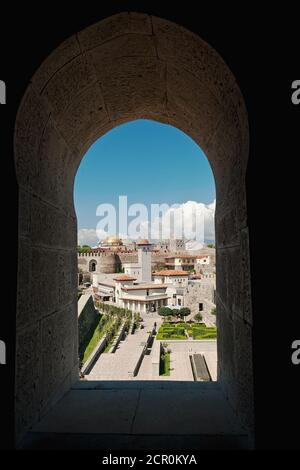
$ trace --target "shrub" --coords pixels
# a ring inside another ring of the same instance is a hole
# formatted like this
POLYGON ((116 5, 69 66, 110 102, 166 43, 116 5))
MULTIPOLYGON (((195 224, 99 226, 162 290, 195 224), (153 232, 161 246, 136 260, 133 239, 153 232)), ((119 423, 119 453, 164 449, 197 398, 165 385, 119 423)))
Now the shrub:
POLYGON ((201 314, 202 313, 197 313, 194 318, 196 320, 194 321, 201 322, 203 318, 201 314))
POLYGON ((164 317, 170 316, 173 316, 173 310, 168 307, 159 307, 158 314, 164 317))

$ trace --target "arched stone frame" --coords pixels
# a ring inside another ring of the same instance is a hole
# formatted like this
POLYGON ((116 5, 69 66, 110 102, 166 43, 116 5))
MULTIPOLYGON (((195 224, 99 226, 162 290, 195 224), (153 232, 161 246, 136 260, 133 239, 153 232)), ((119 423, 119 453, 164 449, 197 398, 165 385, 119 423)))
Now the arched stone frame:
POLYGON ((78 377, 77 324, 77 232, 77 224, 73 201, 73 185, 76 172, 84 153, 96 139, 121 123, 140 118, 151 119, 177 127, 193 138, 205 152, 214 173, 217 195, 216 215, 218 356, 218 379, 238 417, 251 433, 253 429, 252 334, 249 252, 245 184, 249 139, 247 113, 242 95, 231 72, 217 52, 200 38, 184 28, 166 20, 138 13, 121 13, 108 18, 67 39, 44 61, 33 77, 19 108, 15 131, 15 160, 19 191, 19 241, 16 369, 16 432, 19 437, 53 405, 78 377))
POLYGON ((89 272, 96 272, 97 266, 97 261, 93 259, 89 262, 89 272), (94 265, 94 270, 93 268, 94 265))

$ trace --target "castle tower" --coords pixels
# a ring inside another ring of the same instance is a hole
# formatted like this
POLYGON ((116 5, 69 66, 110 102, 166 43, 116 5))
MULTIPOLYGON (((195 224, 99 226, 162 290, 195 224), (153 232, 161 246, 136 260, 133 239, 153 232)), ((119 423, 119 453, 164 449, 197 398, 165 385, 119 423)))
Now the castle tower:
POLYGON ((136 245, 138 253, 138 263, 140 267, 140 271, 139 282, 148 283, 152 281, 152 269, 151 262, 152 244, 147 240, 141 240, 136 243, 136 245))

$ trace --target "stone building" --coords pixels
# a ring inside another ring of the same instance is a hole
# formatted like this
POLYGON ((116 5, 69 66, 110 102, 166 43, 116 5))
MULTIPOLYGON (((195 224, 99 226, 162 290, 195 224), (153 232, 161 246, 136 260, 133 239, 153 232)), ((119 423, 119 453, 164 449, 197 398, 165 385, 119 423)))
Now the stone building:
POLYGON ((210 264, 210 255, 190 255, 186 253, 180 253, 182 254, 166 256, 165 260, 165 264, 168 269, 181 270, 189 271, 196 270, 202 266, 206 266, 210 264))
POLYGON ((167 286, 162 284, 146 283, 134 284, 135 278, 125 275, 120 275, 115 278, 115 300, 117 305, 124 308, 127 308, 135 312, 145 313, 158 311, 159 307, 167 305, 168 297, 166 290, 167 286))
POLYGON ((172 239, 172 237, 169 241, 169 251, 172 252, 176 252, 181 251, 185 249, 185 241, 182 239, 172 239))
POLYGON ((121 267, 121 262, 119 257, 117 253, 109 251, 92 251, 87 253, 78 253, 78 267, 82 273, 115 273, 120 271, 121 267))

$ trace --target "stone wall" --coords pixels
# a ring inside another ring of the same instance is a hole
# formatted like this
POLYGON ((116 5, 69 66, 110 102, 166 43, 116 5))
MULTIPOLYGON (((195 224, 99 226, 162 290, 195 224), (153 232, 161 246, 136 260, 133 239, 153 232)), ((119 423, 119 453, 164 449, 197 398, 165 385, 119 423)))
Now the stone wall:
POLYGON ((189 283, 188 287, 184 295, 184 306, 190 308, 193 315, 199 312, 199 303, 203 303, 203 306, 205 313, 210 313, 214 300, 214 282, 206 282, 206 280, 201 280, 203 281, 197 282, 189 283))
MULTIPOLYGON (((78 268, 84 272, 89 272, 89 265, 91 261, 96 261, 96 273, 112 274, 118 272, 124 263, 138 263, 138 257, 137 252, 129 253, 123 252, 125 253, 120 252, 118 253, 87 253, 78 255, 78 268)), ((152 269, 155 270, 157 266, 164 265, 165 259, 165 254, 161 253, 152 253, 152 269)))
POLYGON ((91 332, 91 329, 94 327, 96 318, 97 318, 98 312, 95 308, 93 298, 91 294, 83 294, 80 298, 78 302, 78 336, 79 348, 81 348, 85 343, 91 332))
POLYGON ((96 266, 96 273, 104 273, 108 274, 117 272, 121 267, 121 263, 118 255, 114 253, 86 253, 82 254, 78 254, 78 268, 85 272, 90 272, 90 263, 95 262, 96 266))

